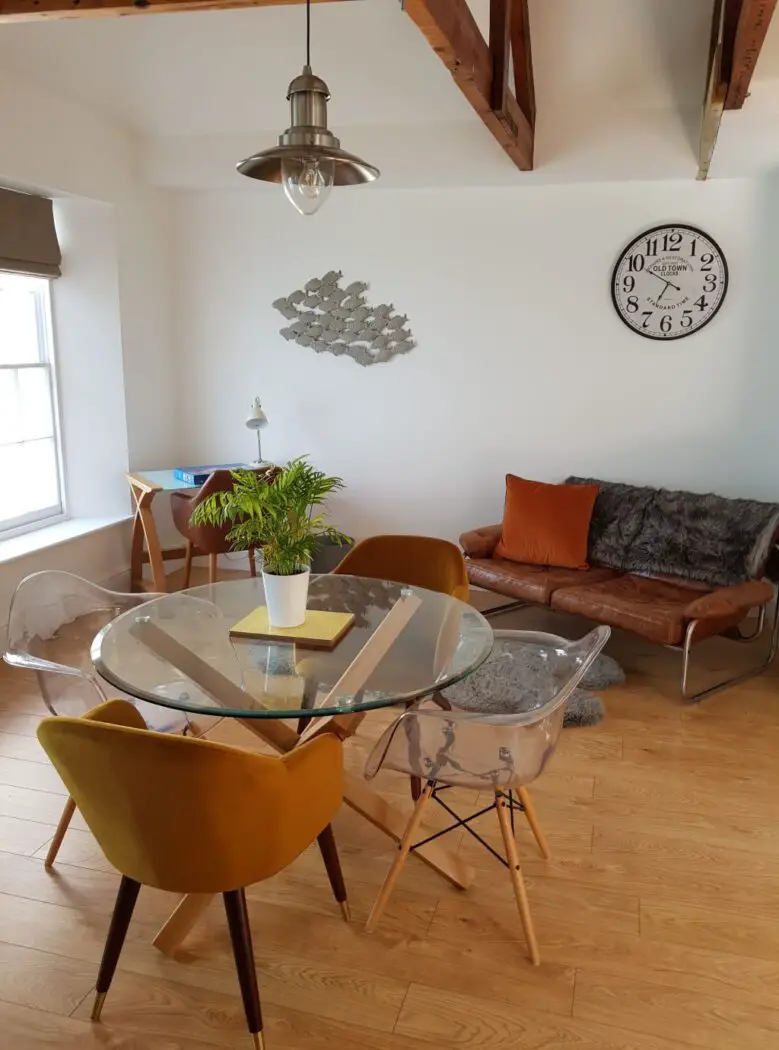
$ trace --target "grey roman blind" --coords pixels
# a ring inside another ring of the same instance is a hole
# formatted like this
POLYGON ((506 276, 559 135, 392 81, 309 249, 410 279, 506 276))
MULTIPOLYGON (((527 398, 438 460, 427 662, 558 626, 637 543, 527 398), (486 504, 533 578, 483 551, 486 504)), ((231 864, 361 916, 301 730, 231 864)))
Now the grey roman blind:
POLYGON ((47 198, 0 188, 0 271, 55 278, 60 276, 61 253, 54 223, 52 201, 47 198))

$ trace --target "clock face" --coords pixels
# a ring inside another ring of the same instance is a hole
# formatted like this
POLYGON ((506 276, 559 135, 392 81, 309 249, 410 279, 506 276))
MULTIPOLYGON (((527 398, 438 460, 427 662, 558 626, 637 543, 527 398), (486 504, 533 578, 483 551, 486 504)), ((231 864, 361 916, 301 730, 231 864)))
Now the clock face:
POLYGON ((648 338, 670 340, 690 335, 708 323, 722 306, 728 286, 727 263, 721 250, 713 239, 694 227, 676 224, 660 226, 646 231, 630 243, 620 256, 614 269, 612 279, 612 298, 617 312, 626 325, 639 334, 648 338))

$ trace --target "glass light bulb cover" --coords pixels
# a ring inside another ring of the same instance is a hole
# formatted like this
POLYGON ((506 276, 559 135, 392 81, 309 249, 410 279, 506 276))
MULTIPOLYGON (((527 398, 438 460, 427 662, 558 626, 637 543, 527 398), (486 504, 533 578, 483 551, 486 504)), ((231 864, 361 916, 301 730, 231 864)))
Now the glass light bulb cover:
POLYGON ((334 182, 334 164, 332 160, 311 156, 284 158, 281 167, 282 184, 287 198, 302 215, 310 215, 315 213, 327 198, 334 182))

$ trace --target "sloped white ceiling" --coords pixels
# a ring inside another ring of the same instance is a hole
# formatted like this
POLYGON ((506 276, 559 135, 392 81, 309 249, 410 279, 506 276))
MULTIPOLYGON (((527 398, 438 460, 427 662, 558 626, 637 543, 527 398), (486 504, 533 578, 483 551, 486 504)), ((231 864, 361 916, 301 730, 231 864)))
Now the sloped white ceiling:
MULTIPOLYGON (((304 60, 304 7, 280 7, 0 25, 0 64, 104 112, 150 139, 153 154, 174 138, 195 157, 199 138, 223 144, 226 157, 239 139, 257 149, 270 142, 288 123, 285 88, 304 60)), ((693 175, 713 0, 529 0, 537 98, 537 178, 657 178, 693 175)), ((443 155, 441 177, 445 183, 456 183, 463 156, 474 162, 465 182, 474 183, 482 160, 486 182, 514 181, 522 175, 507 161, 451 80, 450 76, 396 0, 354 0, 313 7, 313 66, 331 87, 330 123, 349 149, 381 142, 410 142, 402 163, 407 184, 414 184, 414 153, 443 155)), ((713 174, 734 175, 779 160, 779 20, 771 29, 744 112, 726 116, 713 174)), ((473 11, 486 32, 490 0, 470 0, 473 11)), ((421 181, 436 174, 421 164, 421 181)), ((392 149, 380 161, 393 163, 392 149)))

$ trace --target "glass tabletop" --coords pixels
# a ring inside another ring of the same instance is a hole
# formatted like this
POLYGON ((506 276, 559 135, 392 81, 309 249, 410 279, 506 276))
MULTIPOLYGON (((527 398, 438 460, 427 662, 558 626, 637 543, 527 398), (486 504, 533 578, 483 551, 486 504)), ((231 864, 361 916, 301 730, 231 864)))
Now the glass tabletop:
POLYGON ((321 575, 312 577, 307 608, 354 613, 354 624, 333 650, 310 649, 292 642, 231 637, 229 629, 256 607, 266 604, 261 578, 225 581, 159 597, 121 615, 100 631, 93 642, 92 659, 101 677, 131 696, 192 713, 250 718, 294 718, 312 714, 351 713, 417 699, 463 679, 490 656, 494 633, 485 618, 469 605, 444 594, 380 580, 341 575, 321 575), (395 638, 389 624, 405 623, 395 638), (353 660, 362 672, 355 680, 353 660))

